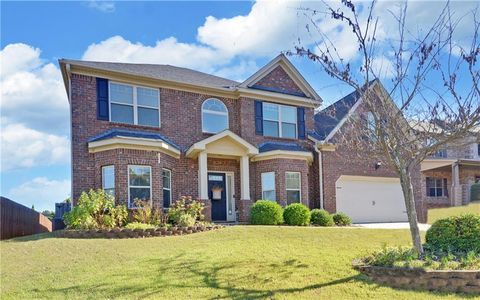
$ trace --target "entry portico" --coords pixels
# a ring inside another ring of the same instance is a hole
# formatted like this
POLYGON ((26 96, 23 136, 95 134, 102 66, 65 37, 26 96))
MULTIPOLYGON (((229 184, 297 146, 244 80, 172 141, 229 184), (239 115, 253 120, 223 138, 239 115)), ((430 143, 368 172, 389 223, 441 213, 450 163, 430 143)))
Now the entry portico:
POLYGON ((198 159, 198 172, 199 198, 207 203, 210 199, 209 194, 209 187, 208 158, 232 159, 239 160, 240 180, 240 201, 250 201, 250 173, 249 166, 251 157, 259 153, 257 148, 239 136, 229 130, 228 129, 209 137, 194 144, 186 151, 186 156, 193 159, 198 159))

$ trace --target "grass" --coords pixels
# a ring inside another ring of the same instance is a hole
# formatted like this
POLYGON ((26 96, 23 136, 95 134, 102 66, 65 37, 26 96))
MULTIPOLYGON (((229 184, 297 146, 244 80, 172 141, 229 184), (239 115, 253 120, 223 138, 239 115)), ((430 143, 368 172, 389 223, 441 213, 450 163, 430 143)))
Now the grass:
POLYGON ((184 236, 120 240, 92 239, 88 240, 55 238, 50 234, 29 237, 0 242, 0 255, 1 299, 64 298, 101 298, 212 299, 455 299, 458 295, 395 289, 375 284, 351 268, 352 260, 386 244, 393 246, 410 244, 408 230, 381 230, 354 228, 235 226, 212 232, 207 232, 184 236))
POLYGON ((462 215, 460 214, 469 213, 480 214, 480 202, 476 201, 478 202, 473 202, 468 205, 462 206, 443 208, 429 209, 428 212, 428 223, 431 224, 437 220, 451 216, 462 215))

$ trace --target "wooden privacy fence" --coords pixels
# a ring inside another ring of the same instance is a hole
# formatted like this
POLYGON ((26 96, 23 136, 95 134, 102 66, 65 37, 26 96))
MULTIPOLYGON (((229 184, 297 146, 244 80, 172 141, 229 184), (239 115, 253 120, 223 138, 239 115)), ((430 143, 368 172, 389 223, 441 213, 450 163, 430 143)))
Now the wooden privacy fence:
POLYGON ((0 197, 1 223, 1 229, 0 227, 1 234, 0 238, 1 240, 15 237, 28 235, 45 232, 52 232, 52 222, 46 217, 44 215, 4 197, 0 197))

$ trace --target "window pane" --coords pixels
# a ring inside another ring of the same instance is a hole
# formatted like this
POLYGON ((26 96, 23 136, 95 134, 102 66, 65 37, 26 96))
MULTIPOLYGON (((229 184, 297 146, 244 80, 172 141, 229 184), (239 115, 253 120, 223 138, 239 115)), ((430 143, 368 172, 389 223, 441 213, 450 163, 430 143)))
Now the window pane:
POLYGON ((147 106, 159 108, 159 91, 156 89, 137 87, 137 104, 143 106, 147 106))
POLYGON ((146 201, 150 201, 150 188, 130 188, 130 206, 134 206, 135 201, 137 200, 146 201))
POLYGON ((281 116, 282 122, 292 123, 296 124, 297 122, 297 109, 294 107, 285 106, 281 106, 281 116))
POLYGON ((115 102, 119 102, 129 104, 133 104, 133 87, 131 86, 119 84, 111 83, 110 86, 110 100, 115 102))
POLYGON ((154 109, 148 108, 138 107, 138 125, 154 126, 158 127, 159 125, 159 113, 158 109, 154 109))
POLYGON ((279 106, 274 104, 264 102, 263 105, 263 118, 265 119, 274 120, 278 121, 279 111, 279 106))
POLYGON ((282 137, 287 138, 296 138, 296 125, 294 124, 286 123, 282 123, 282 137))
POLYGON ((274 190, 270 191, 264 191, 262 197, 263 200, 267 200, 276 201, 276 194, 274 190))
POLYGON ((269 136, 278 137, 279 135, 279 133, 278 122, 272 121, 268 121, 264 120, 263 123, 263 132, 264 136, 269 136))
POLYGON ((129 182, 131 186, 150 186, 150 168, 147 166, 130 166, 129 169, 129 182))
POLYGON ((261 174, 262 188, 263 191, 274 190, 275 190, 275 173, 273 172, 269 172, 267 173, 263 173, 261 174))
POLYGON ((170 183, 171 172, 168 170, 164 170, 162 171, 163 179, 163 188, 170 189, 170 183))
POLYGON ((115 183, 114 166, 104 166, 106 167, 102 167, 102 188, 105 190, 114 188, 115 183))
POLYGON ((213 133, 217 133, 226 129, 228 129, 228 118, 226 115, 212 114, 204 111, 203 116, 203 132, 213 133))
POLYGON ((163 206, 164 208, 168 208, 170 207, 171 197, 171 192, 168 190, 163 190, 163 206))
POLYGON ((428 191, 428 196, 433 197, 437 196, 436 195, 436 189, 434 188, 429 188, 428 191))
POLYGON ((443 195, 443 189, 441 188, 436 188, 436 196, 438 197, 442 197, 443 195))
POLYGON ((114 104, 112 102, 111 109, 111 121, 113 122, 117 122, 133 124, 134 123, 133 110, 133 106, 114 104))
POLYGON ((209 110, 219 112, 223 112, 227 113, 227 109, 224 103, 217 99, 209 99, 204 102, 202 109, 205 110, 209 110))
POLYGON ((300 191, 293 191, 289 190, 288 192, 287 190, 287 204, 295 203, 299 203, 300 201, 300 191))
POLYGON ((300 173, 286 172, 286 188, 289 189, 300 189, 300 173))

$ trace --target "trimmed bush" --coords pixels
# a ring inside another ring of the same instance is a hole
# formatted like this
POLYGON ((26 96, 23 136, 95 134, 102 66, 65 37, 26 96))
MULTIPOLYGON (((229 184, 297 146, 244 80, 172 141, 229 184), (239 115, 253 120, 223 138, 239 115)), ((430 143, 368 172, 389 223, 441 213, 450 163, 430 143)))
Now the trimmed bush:
POLYGON ((258 200, 252 205, 251 210, 251 224, 258 225, 277 225, 283 223, 283 210, 281 206, 277 203, 272 201, 266 200, 258 200))
POLYGON ((294 203, 289 205, 284 209, 283 216, 284 219, 286 224, 293 226, 306 226, 310 224, 310 212, 308 208, 304 205, 300 203, 294 203))
POLYGON ((324 226, 331 226, 335 225, 333 218, 333 217, 330 213, 325 210, 321 209, 313 209, 311 212, 311 223, 315 225, 324 226))
POLYGON ((428 230, 426 234, 426 245, 435 251, 453 252, 455 253, 459 252, 466 253, 472 251, 475 253, 480 253, 480 215, 468 214, 458 216, 453 216, 448 218, 437 220, 428 230))
POLYGON ((333 214, 333 219, 334 223, 338 226, 347 226, 351 225, 352 221, 351 218, 344 213, 340 212, 333 214))

